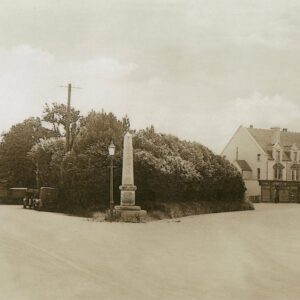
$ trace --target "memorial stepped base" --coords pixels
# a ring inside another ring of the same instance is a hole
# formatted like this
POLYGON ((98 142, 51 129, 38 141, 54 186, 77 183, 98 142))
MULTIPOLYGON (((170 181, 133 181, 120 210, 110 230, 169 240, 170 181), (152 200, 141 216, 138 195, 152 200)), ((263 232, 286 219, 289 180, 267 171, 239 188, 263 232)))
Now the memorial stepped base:
MULTIPOLYGON (((145 210, 141 210, 141 206, 116 206, 113 212, 113 221, 122 222, 142 223, 146 222, 147 213, 145 210)), ((107 210, 105 218, 108 222, 110 219, 110 210, 107 210)))

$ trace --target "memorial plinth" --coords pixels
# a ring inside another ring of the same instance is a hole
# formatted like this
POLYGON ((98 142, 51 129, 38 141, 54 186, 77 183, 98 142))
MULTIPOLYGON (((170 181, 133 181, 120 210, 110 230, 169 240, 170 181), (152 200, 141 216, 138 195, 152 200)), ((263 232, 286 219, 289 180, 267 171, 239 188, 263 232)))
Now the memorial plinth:
POLYGON ((121 198, 120 205, 115 207, 115 216, 116 220, 120 221, 129 222, 145 222, 146 216, 146 211, 141 209, 141 207, 135 205, 135 192, 137 188, 134 184, 134 179, 133 156, 132 135, 127 132, 124 138, 123 155, 122 178, 122 185, 119 187, 121 192, 121 198))

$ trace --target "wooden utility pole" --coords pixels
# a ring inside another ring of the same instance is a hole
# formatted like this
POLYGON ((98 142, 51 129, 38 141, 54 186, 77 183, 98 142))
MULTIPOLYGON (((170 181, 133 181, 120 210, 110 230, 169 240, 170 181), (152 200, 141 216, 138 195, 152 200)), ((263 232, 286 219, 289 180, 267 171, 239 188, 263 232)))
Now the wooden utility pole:
POLYGON ((40 187, 39 172, 39 164, 37 160, 36 165, 36 188, 39 189, 40 187))
POLYGON ((70 109, 71 103, 71 94, 72 86, 70 82, 68 85, 68 92, 67 107, 66 124, 66 152, 70 151, 70 113, 71 107, 70 109))
POLYGON ((61 87, 68 88, 67 108, 66 117, 66 152, 70 151, 70 132, 71 114, 71 92, 73 88, 80 89, 82 88, 78 87, 72 87, 72 85, 73 84, 69 83, 68 86, 59 86, 61 87))

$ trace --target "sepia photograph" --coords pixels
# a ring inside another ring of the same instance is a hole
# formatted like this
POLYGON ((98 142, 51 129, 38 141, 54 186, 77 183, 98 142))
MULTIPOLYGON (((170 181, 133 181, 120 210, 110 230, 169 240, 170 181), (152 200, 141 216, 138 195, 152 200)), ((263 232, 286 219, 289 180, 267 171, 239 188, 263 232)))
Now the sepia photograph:
POLYGON ((0 300, 296 300, 300 298, 300 2, 294 0, 42 0, 0 0, 0 300))

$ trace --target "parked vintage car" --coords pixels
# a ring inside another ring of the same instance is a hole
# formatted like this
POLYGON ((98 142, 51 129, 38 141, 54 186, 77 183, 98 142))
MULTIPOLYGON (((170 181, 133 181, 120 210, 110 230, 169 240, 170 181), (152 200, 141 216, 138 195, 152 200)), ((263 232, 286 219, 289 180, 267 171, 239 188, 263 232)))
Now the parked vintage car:
POLYGON ((52 211, 57 209, 57 190, 56 188, 48 187, 42 187, 38 190, 39 189, 27 189, 26 194, 23 200, 23 207, 26 208, 28 207, 37 210, 48 210, 52 211))
POLYGON ((27 207, 33 209, 31 208, 36 208, 36 201, 38 198, 39 194, 39 190, 37 189, 27 189, 25 193, 25 197, 23 199, 23 208, 25 208, 26 210, 27 207))

